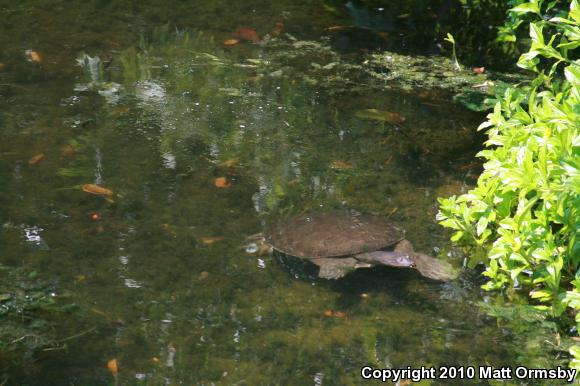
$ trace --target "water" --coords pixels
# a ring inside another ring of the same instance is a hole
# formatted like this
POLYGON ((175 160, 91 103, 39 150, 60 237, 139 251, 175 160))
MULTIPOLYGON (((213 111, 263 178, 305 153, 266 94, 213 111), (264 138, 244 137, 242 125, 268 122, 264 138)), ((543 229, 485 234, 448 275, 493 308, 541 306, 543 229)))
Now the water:
POLYGON ((73 313, 56 317, 53 326, 60 338, 73 337, 54 350, 39 353, 36 361, 7 369, 6 384, 37 385, 191 385, 359 385, 361 366, 389 367, 493 364, 498 366, 524 364, 547 365, 541 333, 527 341, 528 328, 506 322, 501 326, 479 306, 483 298, 476 275, 467 273, 458 282, 443 284, 422 279, 416 272, 381 268, 354 273, 339 281, 318 280, 311 272, 245 245, 271 218, 304 211, 349 208, 390 216, 405 227, 417 250, 446 257, 459 267, 464 257, 450 246, 446 235, 434 220, 437 196, 464 192, 478 174, 471 162, 481 139, 474 132, 482 116, 468 112, 439 95, 420 90, 402 91, 347 79, 334 66, 357 64, 359 48, 341 38, 338 49, 320 37, 320 29, 350 20, 348 12, 320 12, 320 5, 209 2, 199 5, 94 1, 76 5, 60 2, 50 5, 32 1, 3 6, 0 86, 0 263, 31 268, 58 281, 59 296, 78 305, 73 313), (258 45, 245 42, 229 48, 221 44, 240 26, 255 27, 263 37, 282 21, 289 37, 258 45), (84 184, 96 184, 112 190, 110 197, 83 192, 84 184), (363 116, 371 108, 390 115, 387 121, 363 116), (27 60, 26 49, 40 53, 41 62, 27 60), (115 358, 119 373, 114 378, 106 363, 115 358))

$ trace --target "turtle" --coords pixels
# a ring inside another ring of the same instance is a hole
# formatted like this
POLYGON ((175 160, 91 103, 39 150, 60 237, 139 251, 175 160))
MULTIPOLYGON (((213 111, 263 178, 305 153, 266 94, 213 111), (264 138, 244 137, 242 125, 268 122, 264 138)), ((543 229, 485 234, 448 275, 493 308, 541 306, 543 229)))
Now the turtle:
POLYGON ((416 269, 420 274, 431 279, 442 281, 454 280, 457 276, 457 271, 449 263, 421 253, 415 252, 411 243, 405 239, 405 230, 383 216, 340 211, 334 212, 308 213, 292 217, 276 222, 265 231, 265 239, 276 252, 311 262, 319 267, 318 276, 325 279, 338 279, 359 268, 368 268, 380 265, 402 268, 416 269))

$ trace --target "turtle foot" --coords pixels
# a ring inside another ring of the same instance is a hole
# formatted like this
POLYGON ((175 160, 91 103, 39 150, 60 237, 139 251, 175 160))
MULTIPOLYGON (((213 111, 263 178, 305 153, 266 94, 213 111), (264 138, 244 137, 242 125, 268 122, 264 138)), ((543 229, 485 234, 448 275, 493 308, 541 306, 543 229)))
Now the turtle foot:
POLYGON ((356 269, 359 268, 359 261, 353 258, 318 258, 309 260, 318 266, 319 266, 319 270, 318 277, 325 279, 339 279, 356 269))

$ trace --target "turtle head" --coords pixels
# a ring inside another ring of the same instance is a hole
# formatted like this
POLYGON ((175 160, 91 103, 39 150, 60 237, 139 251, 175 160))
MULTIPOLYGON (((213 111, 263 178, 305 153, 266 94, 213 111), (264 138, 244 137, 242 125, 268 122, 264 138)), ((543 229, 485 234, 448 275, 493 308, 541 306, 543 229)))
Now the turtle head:
POLYGON ((390 264, 386 264, 396 267, 405 268, 416 268, 416 264, 414 260, 413 261, 409 255, 398 255, 398 256, 390 258, 388 260, 390 264))
POLYGON ((415 268, 416 266, 415 262, 412 258, 411 254, 407 253, 398 252, 390 251, 374 251, 376 252, 362 253, 355 256, 357 259, 368 263, 377 265, 377 264, 401 268, 415 268))

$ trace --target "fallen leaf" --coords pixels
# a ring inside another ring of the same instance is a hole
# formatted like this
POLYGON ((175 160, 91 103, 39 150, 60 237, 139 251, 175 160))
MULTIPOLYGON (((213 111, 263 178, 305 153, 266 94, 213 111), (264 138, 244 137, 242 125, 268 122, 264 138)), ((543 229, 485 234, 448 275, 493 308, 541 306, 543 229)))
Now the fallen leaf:
POLYGON ((83 184, 85 185, 81 185, 82 190, 88 193, 90 193, 96 195, 111 197, 114 193, 109 189, 105 188, 98 185, 92 184, 83 184))
POLYGON ((391 112, 374 109, 365 109, 363 110, 358 110, 355 114, 358 118, 362 118, 369 119, 397 124, 403 123, 406 121, 406 117, 405 117, 400 114, 396 112, 391 112))
POLYGON ((0 63, 0 71, 4 69, 5 68, 5 64, 4 63, 0 63))
POLYGON ((282 33, 284 28, 284 24, 281 22, 276 22, 275 26, 271 32, 270 31, 270 36, 273 37, 277 37, 282 33))
POLYGON ((231 186, 231 182, 229 181, 227 177, 216 177, 214 181, 214 185, 219 188, 228 188, 231 186))
POLYGON ((228 40, 224 40, 224 46, 235 46, 236 44, 240 44, 240 39, 226 39, 228 40))
POLYGON ((109 320, 111 319, 110 316, 103 311, 96 308, 91 308, 90 311, 109 320))
POLYGON ((25 55, 28 61, 31 62, 37 63, 41 63, 42 61, 41 55, 37 52, 33 50, 29 49, 25 51, 25 55))
POLYGON ((44 154, 42 153, 38 153, 40 154, 37 154, 31 158, 29 159, 28 164, 32 166, 37 164, 44 159, 44 154))
POLYGON ((203 271, 199 274, 198 278, 201 280, 205 279, 209 276, 209 272, 205 271, 203 271))
POLYGON ((370 297, 368 293, 363 293, 360 295, 361 299, 368 299, 370 297))
POLYGON ((337 32, 352 28, 351 26, 337 25, 333 26, 331 26, 326 28, 325 30, 329 32, 337 32))
POLYGON ((112 111, 113 114, 116 115, 121 115, 126 114, 130 112, 131 108, 127 106, 120 106, 112 111))
POLYGON ((331 168, 336 169, 346 170, 351 169, 353 168, 352 164, 349 163, 344 161, 338 160, 333 160, 331 163, 331 168))
POLYGON ((338 311, 334 311, 330 309, 326 309, 323 313, 323 316, 328 317, 332 317, 336 318, 345 319, 347 316, 348 315, 344 312, 338 311))
POLYGON ((114 358, 112 359, 110 359, 107 363, 107 368, 111 374, 115 377, 117 376, 118 372, 118 364, 116 359, 114 358))
POLYGON ((333 314, 333 318, 334 317, 342 319, 346 319, 347 315, 345 312, 337 311, 336 310, 333 314))
POLYGON ((252 29, 239 27, 235 30, 234 35, 240 39, 254 43, 260 42, 260 38, 256 31, 252 29))
POLYGON ((472 69, 473 71, 473 73, 477 74, 481 74, 485 73, 485 67, 476 67, 472 69))
POLYGON ((224 238, 222 237, 201 237, 200 240, 204 245, 212 245, 218 241, 222 240, 224 238))
POLYGON ((101 215, 97 212, 92 212, 90 215, 91 220, 96 221, 100 220, 101 219, 101 215))
POLYGON ((78 283, 86 281, 86 275, 82 274, 80 274, 75 276, 75 283, 78 283))
POLYGON ((75 149, 72 146, 68 145, 65 145, 61 150, 61 155, 64 156, 70 156, 76 153, 75 149))
POLYGON ((412 384, 412 381, 407 379, 402 379, 404 380, 400 380, 397 384, 397 386, 407 386, 412 384))

